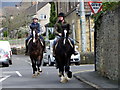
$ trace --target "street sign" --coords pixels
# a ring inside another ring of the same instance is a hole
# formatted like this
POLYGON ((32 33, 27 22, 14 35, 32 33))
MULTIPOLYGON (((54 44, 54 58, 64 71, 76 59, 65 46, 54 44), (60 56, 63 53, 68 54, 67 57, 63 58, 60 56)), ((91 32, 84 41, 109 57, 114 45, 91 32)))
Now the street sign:
POLYGON ((101 11, 102 7, 102 2, 98 2, 90 1, 88 3, 93 13, 95 14, 101 11))

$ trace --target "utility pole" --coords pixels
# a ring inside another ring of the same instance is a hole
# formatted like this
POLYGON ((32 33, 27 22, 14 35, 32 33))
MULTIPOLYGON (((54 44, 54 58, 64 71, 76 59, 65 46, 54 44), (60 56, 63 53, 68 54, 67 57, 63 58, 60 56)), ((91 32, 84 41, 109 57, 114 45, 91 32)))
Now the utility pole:
POLYGON ((38 0, 36 0, 36 16, 37 16, 38 4, 38 0))
POLYGON ((84 4, 84 0, 80 0, 80 20, 81 32, 82 46, 82 52, 86 52, 86 24, 85 13, 84 4))

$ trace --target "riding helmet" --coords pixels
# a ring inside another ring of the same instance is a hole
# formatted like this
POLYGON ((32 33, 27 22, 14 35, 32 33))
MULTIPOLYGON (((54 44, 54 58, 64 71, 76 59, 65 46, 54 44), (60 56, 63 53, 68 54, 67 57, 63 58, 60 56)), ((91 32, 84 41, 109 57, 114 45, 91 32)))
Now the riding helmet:
POLYGON ((62 12, 61 11, 58 15, 58 17, 65 17, 65 14, 62 12))
POLYGON ((33 18, 33 20, 38 20, 38 18, 33 18))

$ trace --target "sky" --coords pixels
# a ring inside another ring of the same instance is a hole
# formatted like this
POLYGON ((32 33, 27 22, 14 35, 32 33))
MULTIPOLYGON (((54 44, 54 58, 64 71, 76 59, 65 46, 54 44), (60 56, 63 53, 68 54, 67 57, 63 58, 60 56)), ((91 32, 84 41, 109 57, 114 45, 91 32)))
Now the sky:
POLYGON ((9 0, 2 0, 0 1, 1 5, 0 7, 11 6, 16 6, 14 5, 19 4, 19 2, 23 1, 21 0, 11 0, 13 1, 9 0))

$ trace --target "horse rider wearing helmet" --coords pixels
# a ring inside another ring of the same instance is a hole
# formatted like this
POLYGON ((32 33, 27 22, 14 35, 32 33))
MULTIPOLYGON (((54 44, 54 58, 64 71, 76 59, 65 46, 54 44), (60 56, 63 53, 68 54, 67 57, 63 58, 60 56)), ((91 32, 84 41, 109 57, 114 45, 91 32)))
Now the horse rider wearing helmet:
MULTIPOLYGON (((65 14, 61 12, 61 13, 58 14, 58 19, 54 27, 55 28, 54 33, 56 36, 56 37, 53 44, 53 56, 55 56, 55 46, 57 43, 59 39, 62 34, 62 30, 63 30, 62 26, 68 23, 65 21, 65 14)), ((71 42, 73 46, 73 54, 76 55, 77 55, 77 53, 74 48, 74 42, 70 37, 69 39, 71 42)), ((56 64, 57 64, 57 63, 56 62, 56 64)))
MULTIPOLYGON (((30 29, 37 29, 37 30, 39 37, 42 41, 44 45, 45 48, 45 42, 43 38, 40 34, 41 30, 40 25, 38 22, 38 18, 36 17, 35 16, 32 20, 34 21, 30 24, 30 29)), ((26 47, 25 55, 26 54, 28 53, 28 42, 30 39, 31 37, 32 39, 32 32, 28 38, 27 38, 25 43, 26 47)))

